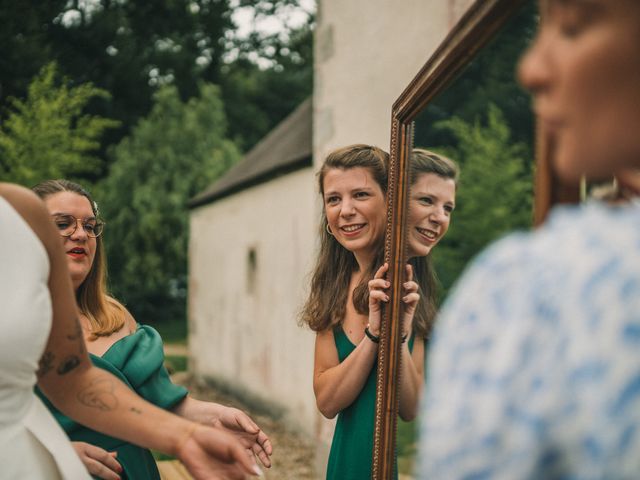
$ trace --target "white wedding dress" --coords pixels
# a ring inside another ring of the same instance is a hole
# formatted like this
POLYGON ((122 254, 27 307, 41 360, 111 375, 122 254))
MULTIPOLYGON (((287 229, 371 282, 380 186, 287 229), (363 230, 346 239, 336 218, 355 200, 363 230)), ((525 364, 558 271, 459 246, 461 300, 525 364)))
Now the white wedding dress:
POLYGON ((52 313, 50 296, 48 288, 49 260, 44 247, 25 221, 4 198, 0 195, 0 479, 15 480, 61 479, 70 480, 90 480, 89 476, 66 436, 40 400, 33 393, 39 360, 46 345, 51 326, 52 313))

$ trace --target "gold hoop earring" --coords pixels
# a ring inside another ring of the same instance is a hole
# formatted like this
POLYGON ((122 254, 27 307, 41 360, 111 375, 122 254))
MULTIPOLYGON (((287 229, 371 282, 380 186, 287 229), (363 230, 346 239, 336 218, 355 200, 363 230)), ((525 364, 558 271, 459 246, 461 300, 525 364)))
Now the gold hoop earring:
POLYGON ((328 234, 333 236, 333 234, 328 223, 326 225, 326 230, 328 234))

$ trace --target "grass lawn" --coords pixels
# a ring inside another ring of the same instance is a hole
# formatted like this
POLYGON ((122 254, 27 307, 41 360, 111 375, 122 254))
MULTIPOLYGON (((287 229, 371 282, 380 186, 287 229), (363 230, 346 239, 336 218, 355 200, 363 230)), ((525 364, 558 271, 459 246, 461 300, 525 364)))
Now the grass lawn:
POLYGON ((398 462, 398 471, 402 474, 410 474, 413 472, 416 453, 417 429, 417 421, 405 422, 398 418, 397 442, 398 462))
POLYGON ((184 320, 178 320, 174 321, 168 321, 153 323, 149 324, 160 333, 164 343, 186 344, 187 340, 187 322, 184 320))
POLYGON ((178 372, 187 370, 187 357, 182 355, 165 355, 165 366, 171 374, 178 372))

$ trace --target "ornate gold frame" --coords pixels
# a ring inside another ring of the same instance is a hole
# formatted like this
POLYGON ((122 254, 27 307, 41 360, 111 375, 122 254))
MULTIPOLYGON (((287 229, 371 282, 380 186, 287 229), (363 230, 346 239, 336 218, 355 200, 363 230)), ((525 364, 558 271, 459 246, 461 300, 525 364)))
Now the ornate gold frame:
MULTIPOLYGON (((389 265, 388 278, 392 285, 390 298, 383 316, 379 349, 374 444, 372 463, 372 479, 377 480, 393 479, 395 458, 395 438, 397 421, 401 339, 400 316, 402 307, 401 296, 393 293, 402 291, 401 287, 406 256, 403 235, 407 214, 408 188, 408 156, 412 146, 412 122, 431 100, 442 91, 515 13, 529 0, 476 0, 417 74, 393 105, 390 154, 391 158, 389 177, 387 225, 385 241, 385 260, 389 265)), ((542 222, 552 204, 577 200, 577 189, 564 187, 556 180, 550 167, 551 148, 546 140, 537 134, 534 215, 534 221, 536 225, 542 222)))

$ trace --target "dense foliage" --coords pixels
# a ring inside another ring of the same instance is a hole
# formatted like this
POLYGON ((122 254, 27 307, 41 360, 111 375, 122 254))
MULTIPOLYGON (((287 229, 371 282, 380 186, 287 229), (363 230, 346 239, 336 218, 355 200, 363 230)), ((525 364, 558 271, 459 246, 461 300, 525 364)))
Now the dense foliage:
POLYGON ((188 232, 188 199, 212 182, 312 92, 312 14, 303 25, 271 33, 254 32, 239 36, 232 19, 233 7, 251 8, 256 20, 297 6, 298 0, 253 1, 237 0, 153 0, 138 3, 130 0, 48 1, 25 0, 20 2, 0 2, 0 41, 3 46, 0 52, 0 178, 29 186, 44 179, 66 177, 92 188, 108 225, 105 232, 112 291, 124 300, 140 321, 184 318, 188 232))
POLYGON ((240 157, 234 143, 226 138, 226 120, 219 89, 211 84, 206 84, 201 87, 199 96, 184 102, 180 99, 177 88, 168 86, 156 91, 152 112, 132 129, 131 135, 123 140, 115 149, 110 175, 98 186, 102 213, 108 220, 105 236, 114 293, 121 299, 142 319, 180 318, 185 312, 189 214, 186 206, 189 199, 206 187, 240 157))
POLYGON ((45 178, 78 178, 84 174, 95 173, 101 165, 101 160, 95 154, 105 130, 117 127, 119 122, 84 113, 86 106, 94 98, 108 98, 108 92, 87 83, 72 87, 68 80, 58 77, 55 64, 49 64, 43 68, 28 87, 25 99, 9 97, 6 118, 0 126, 0 179, 31 186, 45 178))
POLYGON ((456 147, 441 149, 441 153, 459 161, 462 171, 456 197, 456 206, 449 231, 442 242, 434 251, 434 261, 444 286, 449 287, 462 271, 470 259, 493 240, 515 229, 527 228, 532 222, 532 175, 527 163, 532 154, 528 144, 513 140, 511 131, 501 111, 491 104, 486 117, 471 124, 457 117, 441 122, 435 127, 446 131, 456 139, 456 147))
POLYGON ((449 232, 434 252, 435 266, 446 293, 469 261, 491 241, 511 230, 527 228, 532 224, 532 213, 534 130, 530 96, 517 84, 515 75, 519 59, 533 37, 538 18, 535 5, 531 3, 507 23, 504 29, 465 68, 445 91, 436 97, 416 119, 415 144, 443 153, 458 162, 461 168, 461 177, 456 200, 457 206, 452 218, 449 232))

